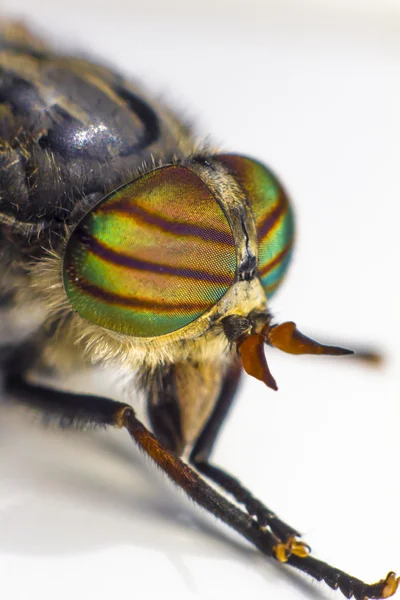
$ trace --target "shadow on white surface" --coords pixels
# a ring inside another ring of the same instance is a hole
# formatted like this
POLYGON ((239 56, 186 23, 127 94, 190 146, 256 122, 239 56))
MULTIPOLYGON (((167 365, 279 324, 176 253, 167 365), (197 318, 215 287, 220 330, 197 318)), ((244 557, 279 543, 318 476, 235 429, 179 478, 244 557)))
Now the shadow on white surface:
POLYGON ((192 556, 198 562, 207 558, 207 570, 210 561, 229 561, 231 568, 240 568, 240 564, 253 571, 271 585, 274 581, 291 583, 294 590, 309 598, 324 598, 327 592, 296 573, 263 557, 238 536, 198 509, 160 475, 125 436, 114 432, 61 432, 42 427, 27 415, 10 407, 8 403, 0 403, 0 556, 6 554, 24 558, 73 556, 126 546, 163 556, 178 573, 184 586, 195 594, 200 590, 187 564, 192 556))

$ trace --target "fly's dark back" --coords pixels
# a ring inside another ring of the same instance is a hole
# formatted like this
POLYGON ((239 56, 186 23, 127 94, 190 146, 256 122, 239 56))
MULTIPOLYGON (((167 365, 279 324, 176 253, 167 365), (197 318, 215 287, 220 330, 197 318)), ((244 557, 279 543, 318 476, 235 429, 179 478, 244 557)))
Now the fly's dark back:
POLYGON ((193 148, 188 128, 177 120, 171 111, 146 95, 139 85, 133 84, 114 71, 79 58, 57 55, 19 24, 0 23, 0 259, 3 272, 0 276, 0 295, 9 295, 15 276, 22 276, 30 259, 42 256, 44 249, 56 249, 65 231, 65 226, 72 227, 78 219, 108 192, 134 176, 144 163, 168 161, 193 148))
POLYGON ((113 71, 81 59, 56 55, 44 48, 40 49, 7 34, 7 28, 0 36, 0 173, 0 213, 21 222, 54 221, 66 221, 76 205, 85 197, 86 208, 126 180, 128 173, 132 176, 143 163, 160 159, 168 161, 180 153, 180 145, 187 140, 188 132, 169 112, 145 94, 139 86, 132 84, 113 71))

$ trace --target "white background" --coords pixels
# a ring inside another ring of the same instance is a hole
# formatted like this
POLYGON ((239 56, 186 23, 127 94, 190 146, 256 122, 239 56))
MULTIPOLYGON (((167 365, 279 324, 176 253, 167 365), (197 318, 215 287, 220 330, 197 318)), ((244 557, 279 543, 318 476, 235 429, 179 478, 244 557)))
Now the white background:
MULTIPOLYGON (((386 355, 385 367, 373 370, 348 359, 292 357, 271 350, 269 363, 281 389, 277 394, 247 379, 223 431, 214 460, 237 475, 274 510, 305 534, 316 555, 371 582, 400 567, 400 412, 399 243, 400 77, 400 6, 398 1, 267 2, 207 1, 193 3, 152 1, 148 9, 135 0, 92 1, 2 0, 3 11, 21 15, 31 25, 36 24, 53 42, 91 53, 142 79, 148 86, 197 119, 197 128, 230 150, 249 153, 265 161, 279 173, 294 199, 298 225, 298 244, 289 277, 270 305, 279 320, 294 319, 304 331, 329 341, 377 345, 386 355)), ((7 600, 122 599, 147 598, 223 600, 244 597, 255 599, 340 598, 338 594, 264 558, 228 530, 196 509, 141 458, 125 433, 62 433, 34 427, 26 414, 0 406, 0 598, 7 600)))

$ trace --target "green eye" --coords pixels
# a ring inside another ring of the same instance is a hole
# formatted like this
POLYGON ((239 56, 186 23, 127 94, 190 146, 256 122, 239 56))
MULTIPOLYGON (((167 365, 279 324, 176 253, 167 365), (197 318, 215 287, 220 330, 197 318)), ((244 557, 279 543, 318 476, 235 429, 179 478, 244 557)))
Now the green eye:
POLYGON ((277 179, 265 166, 258 162, 249 158, 237 155, 221 155, 216 157, 231 173, 235 177, 246 193, 255 218, 259 247, 259 259, 258 270, 260 279, 267 297, 271 297, 283 279, 290 261, 294 236, 294 222, 292 209, 285 193, 277 179))
POLYGON ((231 229, 221 208, 208 188, 193 172, 182 166, 169 166, 155 170, 124 186, 105 198, 88 213, 73 231, 66 248, 63 269, 64 286, 72 307, 89 321, 110 330, 137 337, 152 337, 167 334, 186 326, 211 309, 229 289, 236 277, 236 249, 231 229))

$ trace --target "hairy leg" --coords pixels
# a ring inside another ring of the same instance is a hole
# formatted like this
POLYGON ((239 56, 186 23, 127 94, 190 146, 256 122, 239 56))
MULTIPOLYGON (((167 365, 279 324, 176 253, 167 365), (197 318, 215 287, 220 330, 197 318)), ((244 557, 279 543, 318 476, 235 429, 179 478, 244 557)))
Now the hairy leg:
POLYGON ((199 437, 190 455, 189 462, 194 465, 199 472, 218 485, 238 502, 244 506, 250 517, 255 518, 261 528, 268 527, 283 543, 301 535, 296 530, 279 519, 273 511, 268 508, 259 500, 235 478, 222 469, 210 463, 210 457, 219 433, 235 397, 242 371, 241 365, 238 361, 227 373, 221 393, 211 416, 199 437))
POLYGON ((242 535, 265 555, 282 561, 283 555, 287 563, 319 580, 323 580, 334 589, 339 588, 348 599, 353 596, 358 600, 369 598, 387 598, 395 592, 399 581, 392 572, 386 578, 373 585, 369 585, 331 566, 305 554, 301 543, 285 544, 267 528, 262 528, 243 511, 230 502, 215 490, 192 468, 159 442, 155 436, 138 420, 132 407, 126 404, 95 396, 90 396, 57 391, 30 384, 20 375, 12 374, 6 377, 5 386, 7 391, 22 402, 31 406, 37 407, 58 418, 62 425, 79 424, 83 426, 88 424, 107 425, 126 429, 137 444, 164 472, 173 482, 184 490, 191 499, 242 535))

